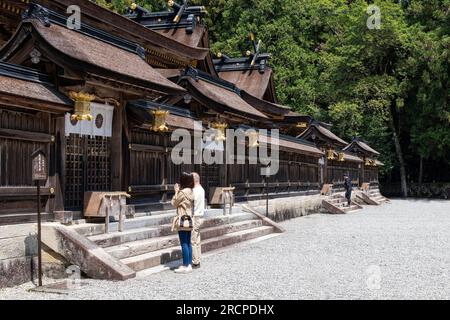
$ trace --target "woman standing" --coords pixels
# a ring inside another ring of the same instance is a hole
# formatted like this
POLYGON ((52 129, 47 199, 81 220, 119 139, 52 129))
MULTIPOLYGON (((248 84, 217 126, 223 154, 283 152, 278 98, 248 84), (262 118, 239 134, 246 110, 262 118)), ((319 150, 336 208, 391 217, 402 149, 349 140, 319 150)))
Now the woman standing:
POLYGON ((185 172, 183 172, 181 176, 180 183, 175 185, 175 194, 172 200, 172 204, 177 210, 177 215, 174 219, 172 229, 178 231, 182 251, 183 263, 175 272, 180 273, 187 273, 192 272, 192 257, 191 234, 193 226, 192 222, 193 210, 193 203, 194 197, 193 192, 194 182, 193 175, 185 172))

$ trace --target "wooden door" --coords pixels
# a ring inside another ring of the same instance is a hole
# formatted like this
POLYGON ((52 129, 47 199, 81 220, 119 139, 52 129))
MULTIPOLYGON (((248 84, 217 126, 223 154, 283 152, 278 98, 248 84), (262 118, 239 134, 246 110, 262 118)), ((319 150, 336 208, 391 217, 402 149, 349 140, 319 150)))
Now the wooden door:
POLYGON ((66 138, 65 193, 65 208, 68 210, 82 210, 85 191, 111 191, 111 138, 96 136, 90 136, 75 134, 71 134, 66 138))

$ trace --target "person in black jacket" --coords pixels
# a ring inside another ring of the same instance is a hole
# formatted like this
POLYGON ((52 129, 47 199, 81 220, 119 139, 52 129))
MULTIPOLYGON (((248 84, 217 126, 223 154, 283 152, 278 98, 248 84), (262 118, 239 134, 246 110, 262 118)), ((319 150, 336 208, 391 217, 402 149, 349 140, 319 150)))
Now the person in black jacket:
POLYGON ((347 200, 349 206, 351 205, 351 201, 352 185, 351 179, 350 179, 348 174, 344 174, 344 180, 345 196, 347 200))

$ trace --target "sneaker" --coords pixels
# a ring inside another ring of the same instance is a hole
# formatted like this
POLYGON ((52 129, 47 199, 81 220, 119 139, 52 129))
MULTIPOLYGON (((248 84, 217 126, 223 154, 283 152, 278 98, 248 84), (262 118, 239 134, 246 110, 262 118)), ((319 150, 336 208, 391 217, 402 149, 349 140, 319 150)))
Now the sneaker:
POLYGON ((192 266, 190 265, 187 267, 185 267, 183 273, 189 273, 193 271, 192 266))
POLYGON ((196 264, 192 264, 192 268, 195 269, 201 268, 200 267, 200 263, 196 264))
POLYGON ((182 265, 180 266, 176 269, 173 271, 176 273, 184 273, 184 272, 186 268, 186 267, 182 265))

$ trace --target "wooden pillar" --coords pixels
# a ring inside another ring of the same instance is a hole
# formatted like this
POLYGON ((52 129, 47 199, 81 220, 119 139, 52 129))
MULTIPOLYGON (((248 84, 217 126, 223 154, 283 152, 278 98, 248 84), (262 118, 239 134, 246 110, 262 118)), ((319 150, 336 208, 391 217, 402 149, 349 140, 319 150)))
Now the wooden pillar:
POLYGON ((224 163, 218 165, 219 171, 219 185, 222 186, 228 186, 229 179, 228 172, 228 166, 226 162, 225 156, 227 151, 226 148, 226 143, 224 140, 224 150, 221 156, 222 156, 224 163))
POLYGON ((131 149, 130 151, 131 138, 130 127, 129 129, 126 112, 126 108, 125 105, 122 109, 122 128, 123 132, 122 137, 123 162, 122 188, 122 191, 128 191, 128 187, 130 186, 131 181, 131 149))
POLYGON ((51 169, 48 187, 54 187, 54 198, 50 200, 46 209, 47 212, 58 211, 64 210, 64 203, 65 185, 66 181, 65 177, 66 167, 66 150, 65 127, 65 117, 59 117, 54 120, 54 142, 52 142, 51 152, 52 164, 53 169, 51 169))
POLYGON ((323 170, 324 184, 332 183, 329 181, 328 168, 328 158, 326 154, 325 153, 324 160, 323 170))
POLYGON ((123 189, 122 183, 123 173, 123 146, 122 142, 123 128, 123 115, 124 103, 122 99, 119 106, 116 105, 114 109, 112 130, 111 147, 111 165, 112 191, 122 191, 123 189))
POLYGON ((167 202, 168 197, 167 196, 168 186, 167 188, 168 182, 168 172, 170 165, 170 163, 171 159, 169 155, 168 142, 168 137, 164 137, 164 144, 165 150, 161 158, 161 183, 164 189, 162 194, 161 201, 163 202, 167 202))
POLYGON ((363 157, 363 162, 361 164, 361 177, 362 183, 366 182, 365 173, 366 175, 365 168, 365 162, 363 157))

